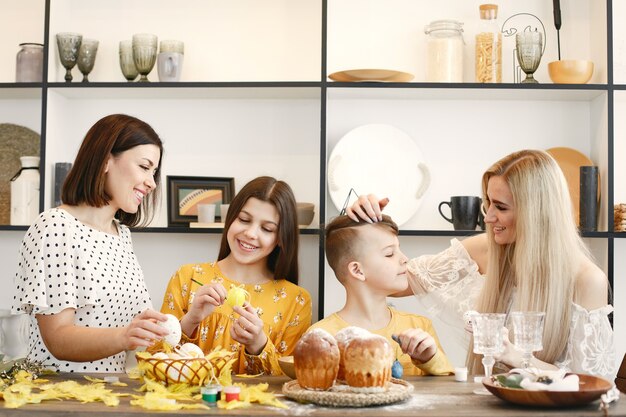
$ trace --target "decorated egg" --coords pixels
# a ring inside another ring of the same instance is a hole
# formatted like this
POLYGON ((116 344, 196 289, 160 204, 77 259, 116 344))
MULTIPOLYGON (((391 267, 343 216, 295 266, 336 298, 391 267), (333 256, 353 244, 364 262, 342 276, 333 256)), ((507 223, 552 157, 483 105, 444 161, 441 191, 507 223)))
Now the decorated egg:
POLYGON ((165 342, 166 342, 172 346, 176 346, 180 341, 182 333, 181 327, 178 318, 171 314, 166 314, 167 318, 166 322, 159 322, 157 323, 168 330, 169 330, 169 334, 164 337, 165 342))
POLYGON ((391 370, 392 372, 392 377, 397 379, 402 378, 403 374, 403 367, 401 363, 396 359, 393 363, 391 370))
POLYGON ((244 304, 249 294, 244 288, 238 287, 233 287, 228 290, 226 301, 232 307, 237 306, 242 307, 244 304))

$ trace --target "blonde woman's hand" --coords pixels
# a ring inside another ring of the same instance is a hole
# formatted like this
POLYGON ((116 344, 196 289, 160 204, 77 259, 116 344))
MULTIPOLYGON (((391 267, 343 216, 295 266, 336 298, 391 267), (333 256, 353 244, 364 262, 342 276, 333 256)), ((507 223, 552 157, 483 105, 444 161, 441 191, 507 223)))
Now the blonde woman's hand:
POLYGON ((190 306, 189 310, 185 316, 185 321, 196 326, 203 320, 213 312, 215 308, 221 305, 225 302, 227 296, 227 292, 224 286, 220 283, 211 283, 199 287, 196 291, 190 306))
POLYGON ((363 220, 370 223, 377 222, 382 220, 382 211, 389 202, 389 198, 378 199, 373 193, 366 196, 361 196, 354 202, 352 206, 346 208, 346 214, 353 220, 357 222, 363 220))
POLYGON ((263 330, 264 324, 260 317, 258 316, 255 308, 250 303, 246 302, 243 307, 237 306, 233 307, 233 311, 240 315, 233 323, 230 329, 230 336, 236 341, 244 345, 248 354, 257 355, 263 351, 268 339, 263 330))
POLYGON ((522 366, 523 360, 523 355, 521 351, 510 341, 509 336, 509 332, 507 328, 503 328, 502 332, 503 336, 503 350, 501 353, 493 355, 495 360, 503 363, 512 368, 518 368, 522 366))
POLYGON ((403 353, 407 354, 413 359, 421 363, 426 363, 435 355, 438 349, 436 342, 432 336, 427 332, 418 328, 413 329, 408 329, 398 334, 399 344, 403 353))
POLYGON ((124 350, 133 350, 139 347, 147 347, 153 344, 155 340, 159 340, 166 336, 170 332, 164 327, 159 325, 158 322, 167 320, 166 315, 151 309, 147 309, 134 317, 130 324, 123 328, 121 335, 121 345, 124 350))

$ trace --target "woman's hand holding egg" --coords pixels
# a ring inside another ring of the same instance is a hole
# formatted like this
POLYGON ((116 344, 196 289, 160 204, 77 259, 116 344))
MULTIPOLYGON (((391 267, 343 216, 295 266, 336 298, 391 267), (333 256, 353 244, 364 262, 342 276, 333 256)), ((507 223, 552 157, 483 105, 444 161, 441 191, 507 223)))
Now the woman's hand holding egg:
POLYGON ((133 350, 139 347, 147 347, 153 344, 154 340, 159 340, 165 337, 169 334, 168 330, 157 323, 167 321, 166 315, 151 309, 147 309, 134 317, 130 324, 122 329, 121 338, 122 350, 133 350))
POLYGON ((253 355, 257 355, 261 353, 267 343, 267 337, 263 330, 263 322, 256 312, 256 310, 251 304, 247 303, 243 307, 237 306, 233 306, 233 311, 240 315, 233 323, 230 329, 230 334, 233 339, 245 346, 247 353, 253 355))

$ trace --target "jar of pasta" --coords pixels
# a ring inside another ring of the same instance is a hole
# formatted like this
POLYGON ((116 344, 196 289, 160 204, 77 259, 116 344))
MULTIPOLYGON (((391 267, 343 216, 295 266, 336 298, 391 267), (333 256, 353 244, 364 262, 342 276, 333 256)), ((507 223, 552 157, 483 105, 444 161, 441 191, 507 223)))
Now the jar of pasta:
POLYGON ((481 83, 502 83, 502 40, 501 31, 497 21, 497 16, 498 6, 494 4, 483 4, 479 6, 480 14, 480 25, 476 36, 475 51, 475 64, 476 74, 475 81, 481 83))
POLYGON ((464 44, 462 35, 463 31, 462 27, 463 23, 453 20, 439 20, 431 22, 424 30, 428 36, 427 43, 427 58, 426 81, 431 82, 463 82, 463 46, 464 44))

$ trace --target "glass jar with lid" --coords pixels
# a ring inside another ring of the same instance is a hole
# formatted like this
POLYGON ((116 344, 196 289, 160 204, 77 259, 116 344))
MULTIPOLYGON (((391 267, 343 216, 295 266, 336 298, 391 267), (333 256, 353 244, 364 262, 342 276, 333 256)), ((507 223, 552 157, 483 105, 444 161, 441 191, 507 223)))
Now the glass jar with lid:
POLYGON ((38 43, 20 43, 20 51, 18 51, 16 58, 16 82, 41 82, 43 77, 43 45, 38 43))
POLYGON ((462 23, 455 20, 438 20, 432 22, 424 28, 424 32, 428 35, 427 42, 427 58, 426 81, 431 82, 463 82, 463 45, 464 47, 462 23))
POLYGON ((494 4, 483 4, 479 6, 480 14, 480 25, 476 37, 475 54, 476 82, 483 83, 502 83, 502 35, 497 20, 498 5, 494 4))

